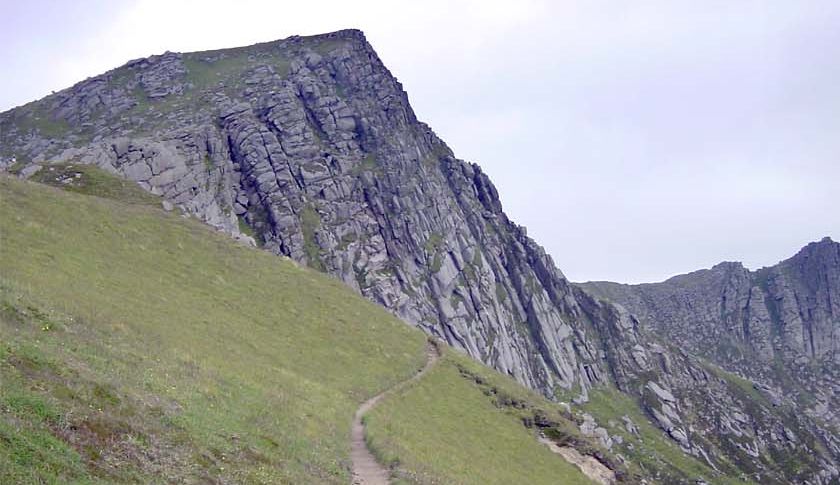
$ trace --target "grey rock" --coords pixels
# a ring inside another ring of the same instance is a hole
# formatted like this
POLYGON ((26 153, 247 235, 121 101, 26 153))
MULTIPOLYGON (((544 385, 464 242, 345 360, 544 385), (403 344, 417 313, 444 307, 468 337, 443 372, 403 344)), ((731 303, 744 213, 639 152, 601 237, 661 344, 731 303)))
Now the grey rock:
POLYGON ((646 384, 646 388, 650 389, 660 400, 673 403, 676 399, 671 392, 665 389, 655 382, 650 381, 646 384))
POLYGON ((401 87, 359 32, 343 31, 321 37, 345 45, 327 54, 313 50, 306 39, 292 38, 274 44, 270 50, 253 49, 248 55, 249 67, 237 75, 209 85, 191 76, 185 58, 214 63, 236 52, 182 54, 170 53, 133 61, 112 72, 91 78, 40 102, 77 142, 58 140, 58 145, 14 123, 26 110, 17 110, 15 117, 0 114, 0 144, 31 156, 91 163, 135 181, 188 213, 234 236, 240 236, 238 216, 254 230, 264 248, 335 275, 368 298, 383 305, 402 318, 546 395, 580 386, 580 399, 586 399, 588 388, 606 383, 609 355, 602 353, 598 333, 582 331, 575 323, 588 317, 614 330, 616 339, 635 332, 635 321, 623 311, 600 304, 570 284, 543 250, 503 213, 495 187, 477 165, 458 160, 429 127, 417 120, 401 87), (302 216, 317 213, 318 227, 310 234, 302 216), (287 73, 277 74, 278 60, 292 66, 287 73), (153 108, 139 106, 154 98, 153 108))
POLYGON ((597 427, 594 431, 594 436, 598 439, 599 443, 607 449, 609 449, 612 447, 613 443, 612 439, 606 429, 602 427, 597 427))
POLYGON ((586 413, 582 415, 583 420, 579 426, 582 434, 586 436, 593 436, 597 427, 597 424, 592 415, 586 413))
POLYGON ((660 411, 654 408, 650 410, 655 420, 658 424, 663 430, 667 431, 673 428, 674 424, 669 417, 660 411))
POLYGON ((29 164, 20 171, 19 177, 23 179, 27 179, 31 177, 35 174, 43 169, 43 166, 38 164, 29 164))
POLYGON ((672 427, 667 430, 669 435, 676 441, 684 448, 690 448, 690 443, 688 437, 686 433, 682 428, 672 427))
POLYGON ((622 421, 624 422, 625 428, 627 432, 633 435, 639 435, 638 427, 636 425, 629 416, 624 415, 626 416, 622 416, 622 421))
POLYGON ((152 172, 148 164, 142 161, 136 161, 128 165, 123 168, 123 173, 130 179, 137 181, 147 181, 153 176, 152 172))

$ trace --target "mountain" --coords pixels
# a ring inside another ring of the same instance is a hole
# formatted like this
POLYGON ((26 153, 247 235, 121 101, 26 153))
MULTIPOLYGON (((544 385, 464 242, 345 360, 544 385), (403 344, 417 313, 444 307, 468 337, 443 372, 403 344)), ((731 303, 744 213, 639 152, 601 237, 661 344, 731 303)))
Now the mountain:
MULTIPOLYGON (((828 483, 839 475, 840 450, 833 430, 793 405, 773 406, 770 390, 754 389, 750 382, 650 329, 624 308, 569 282, 541 247, 504 214, 497 189, 477 165, 457 159, 450 148, 417 119, 402 88, 358 30, 350 30, 309 37, 297 37, 246 47, 194 53, 168 53, 135 61, 30 104, 0 114, 0 164, 13 174, 47 183, 73 185, 75 166, 94 166, 138 183, 146 191, 162 197, 163 208, 195 217, 239 240, 327 273, 395 315, 568 408, 582 434, 597 441, 603 461, 628 467, 618 475, 668 483, 763 481, 770 483, 828 483)), ((400 409, 407 415, 418 410, 395 405, 379 411, 395 423, 378 431, 395 433, 400 409)), ((417 448, 398 445, 410 432, 384 441, 404 456, 417 448)), ((420 466, 431 458, 405 459, 420 466)))
POLYGON ((741 263, 725 262, 708 269, 674 277, 661 283, 632 285, 603 282, 584 283, 582 287, 622 305, 635 314, 651 330, 685 346, 686 350, 750 379, 760 389, 773 396, 774 402, 790 401, 800 407, 803 413, 836 430, 840 417, 840 331, 840 245, 829 238, 808 244, 792 257, 773 266, 749 272, 741 263))
POLYGON ((404 319, 549 396, 556 387, 588 386, 603 379, 607 368, 596 350, 597 329, 586 330, 570 324, 600 310, 597 304, 570 285, 542 249, 504 215, 496 189, 477 165, 459 161, 429 127, 417 120, 399 83, 388 71, 359 31, 343 31, 321 36, 288 39, 239 49, 187 54, 168 53, 137 61, 0 116, 0 144, 7 160, 14 155, 18 164, 45 160, 93 164, 137 182, 173 206, 237 237, 253 237, 263 248, 327 272, 404 319))

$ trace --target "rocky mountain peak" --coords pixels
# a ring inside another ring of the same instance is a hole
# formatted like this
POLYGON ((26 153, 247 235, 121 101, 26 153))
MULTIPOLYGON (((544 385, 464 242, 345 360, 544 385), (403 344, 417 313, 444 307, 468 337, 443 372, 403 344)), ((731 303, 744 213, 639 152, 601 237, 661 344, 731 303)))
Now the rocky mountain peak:
POLYGON ((136 60, 48 97, 0 115, 0 146, 5 159, 23 165, 57 161, 93 164, 122 175, 165 199, 167 206, 195 216, 232 235, 331 274, 408 321, 550 396, 557 389, 587 388, 605 378, 605 357, 598 351, 597 330, 572 326, 585 316, 587 308, 546 253, 504 214, 497 190, 479 166, 459 160, 428 126, 418 121, 399 82, 388 72, 360 30, 347 30, 321 35, 289 38, 240 48, 190 53, 169 53, 136 60))
POLYGON ((805 260, 813 258, 817 258, 827 264, 836 263, 840 249, 840 243, 835 242, 829 237, 824 237, 819 241, 810 243, 803 248, 795 255, 790 259, 795 260, 805 260))

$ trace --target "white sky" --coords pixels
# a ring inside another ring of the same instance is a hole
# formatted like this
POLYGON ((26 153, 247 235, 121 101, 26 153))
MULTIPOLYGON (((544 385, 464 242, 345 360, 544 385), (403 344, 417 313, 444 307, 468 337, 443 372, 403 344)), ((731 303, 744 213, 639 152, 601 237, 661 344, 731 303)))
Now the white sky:
POLYGON ((733 259, 755 268, 789 257, 802 245, 827 235, 840 240, 840 222, 836 208, 840 171, 840 1, 592 1, 293 1, 82 0, 77 2, 0 0, 0 110, 22 104, 136 58, 171 50, 186 51, 228 47, 352 27, 362 29, 392 72, 403 82, 419 118, 429 123, 460 157, 480 164, 497 184, 507 213, 552 254, 558 266, 573 280, 606 279, 624 282, 653 281, 733 259))

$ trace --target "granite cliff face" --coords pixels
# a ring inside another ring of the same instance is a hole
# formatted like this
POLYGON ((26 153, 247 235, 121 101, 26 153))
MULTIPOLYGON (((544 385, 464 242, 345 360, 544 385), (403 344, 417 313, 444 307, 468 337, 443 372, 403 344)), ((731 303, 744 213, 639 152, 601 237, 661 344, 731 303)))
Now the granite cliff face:
MULTIPOLYGON (((50 168, 50 163, 93 164, 128 178, 161 197, 165 208, 189 214, 243 241, 327 272, 406 320, 547 396, 585 403, 593 389, 616 389, 632 397, 675 446, 721 476, 742 476, 779 484, 792 480, 824 484, 837 477, 840 451, 832 431, 787 404, 771 402, 772 390, 746 388, 732 375, 700 359, 702 347, 679 347, 649 331, 627 309, 590 295, 590 290, 570 283, 538 244, 504 214, 496 188, 478 166, 458 159, 427 125, 417 120, 404 92, 359 31, 351 30, 310 37, 298 37, 242 48, 185 54, 171 53, 140 59, 35 102, 0 114, 0 167, 24 177, 50 168)), ((781 315, 794 310, 795 293, 822 281, 765 278, 763 284, 789 299, 777 308, 781 315)), ((632 457, 633 447, 613 439, 604 424, 585 419, 582 425, 616 453, 632 457)), ((823 313, 811 313, 798 335, 823 356, 831 355, 829 341, 803 330, 823 313)), ((651 327, 665 318, 647 306, 621 301, 651 327)), ((726 303, 733 308, 760 304, 733 286, 726 303)), ((692 484, 697 476, 646 470, 651 478, 692 484)), ((750 338, 759 343, 760 324, 750 323, 750 338)), ((765 337, 773 349, 775 333, 765 337)), ((767 309, 768 322, 777 317, 767 309)))

